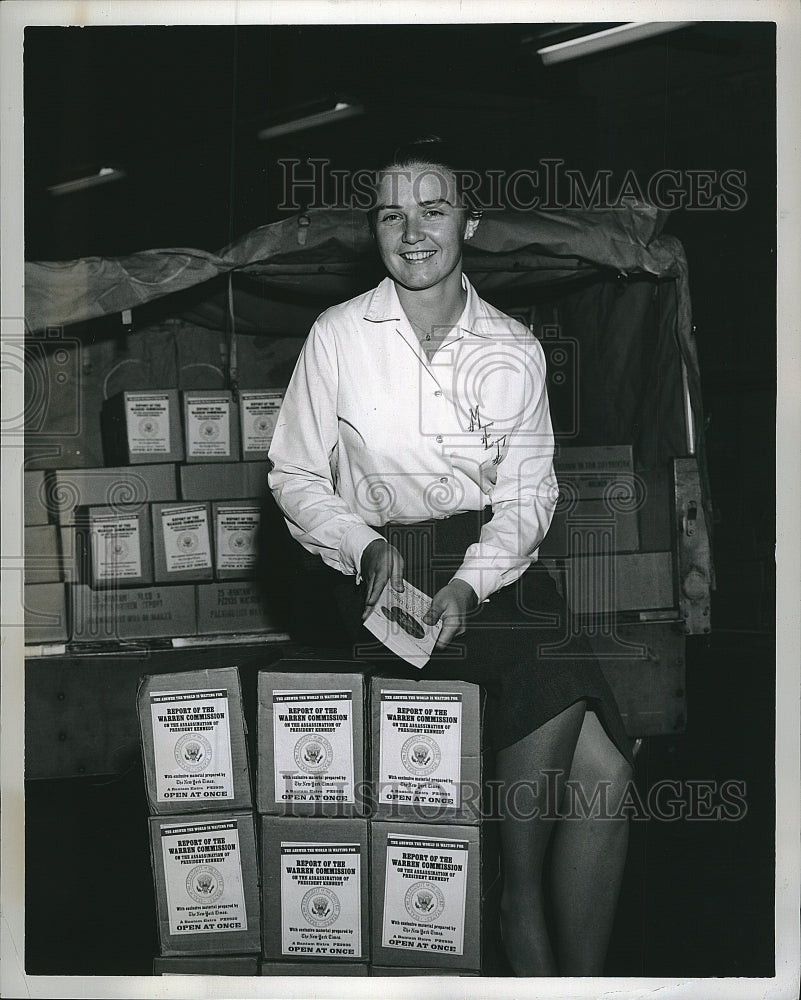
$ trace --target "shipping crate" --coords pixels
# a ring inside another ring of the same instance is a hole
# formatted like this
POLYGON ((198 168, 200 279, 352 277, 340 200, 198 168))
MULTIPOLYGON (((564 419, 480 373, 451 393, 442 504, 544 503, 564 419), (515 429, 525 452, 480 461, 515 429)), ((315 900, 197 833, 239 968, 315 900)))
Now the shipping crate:
POLYGON ((147 676, 140 681, 137 699, 147 797, 151 813, 162 814, 227 809, 251 809, 252 794, 239 673, 236 666, 147 676))
POLYGON ((587 446, 559 447, 554 457, 554 467, 560 488, 576 498, 587 499, 605 499, 611 492, 632 494, 635 488, 632 449, 631 445, 614 445, 610 446, 587 446))
POLYGON ((206 635, 225 634, 234 634, 275 631, 275 623, 257 587, 251 582, 244 581, 237 583, 220 583, 198 584, 196 589, 198 634, 206 635))
POLYGON ((372 963, 379 967, 404 967, 441 969, 451 971, 480 970, 482 938, 480 828, 475 826, 435 825, 371 821, 371 875, 372 963))
POLYGON ((89 580, 81 578, 81 582, 87 582, 94 588, 130 586, 144 587, 154 584, 152 536, 148 506, 139 504, 110 507, 91 507, 79 511, 76 516, 76 540, 88 546, 88 559, 81 559, 82 568, 89 566, 89 580))
POLYGON ((281 976, 326 978, 331 977, 367 977, 369 973, 367 964, 350 963, 337 964, 330 962, 290 962, 261 962, 259 976, 283 977, 281 976))
POLYGON ((136 465, 156 463, 176 463, 184 460, 184 448, 179 406, 179 395, 176 389, 158 390, 123 391, 105 401, 102 408, 101 418, 104 458, 108 465, 136 465))
POLYGON ((300 819, 285 817, 261 816, 262 897, 264 938, 263 956, 274 961, 283 959, 351 963, 364 962, 369 956, 368 916, 369 900, 369 865, 368 821, 364 819, 300 819))
POLYGON ((67 610, 64 583, 26 583, 23 589, 25 645, 39 645, 63 643, 68 639, 68 627, 67 610))
POLYGON ((53 525, 24 526, 24 580, 26 584, 58 583, 63 580, 64 574, 57 527, 53 525))
POLYGON ((374 818, 409 822, 464 823, 478 822, 481 814, 482 768, 481 744, 483 695, 479 686, 461 681, 403 681, 378 676, 370 681, 370 733, 374 818))
POLYGON ((261 512, 259 504, 253 501, 225 501, 212 503, 212 520, 214 535, 214 568, 215 578, 219 580, 249 579, 253 577, 256 569, 258 536, 261 512))
POLYGON ((153 964, 153 974, 158 976, 179 975, 223 976, 241 976, 254 977, 259 975, 259 962, 258 955, 200 955, 190 956, 155 957, 153 964))
POLYGON ((365 686, 363 674, 352 672, 320 672, 320 661, 292 660, 279 663, 295 665, 295 672, 276 670, 259 672, 258 681, 258 730, 257 810, 265 814, 303 816, 314 815, 351 816, 364 814, 365 686))
POLYGON ((70 635, 74 642, 97 642, 193 636, 197 631, 194 588, 190 586, 172 586, 117 590, 113 589, 96 590, 83 583, 70 586, 70 635))
POLYGON ((239 390, 239 409, 241 429, 242 457, 245 461, 262 461, 266 459, 285 391, 280 389, 255 390, 239 390))
POLYGON ((210 463, 183 465, 179 466, 180 496, 186 500, 216 501, 260 498, 265 496, 269 489, 267 477, 270 467, 269 461, 259 462, 240 462, 228 464, 210 463))
POLYGON ((234 404, 233 396, 230 390, 217 389, 213 390, 184 390, 181 394, 181 409, 183 422, 186 460, 189 464, 197 462, 238 462, 240 457, 240 441, 238 411, 234 404))
POLYGON ((249 812, 226 812, 213 815, 154 816, 150 818, 151 856, 156 896, 160 949, 163 956, 241 954, 259 952, 261 935, 256 840, 253 814, 249 812))
POLYGON ((154 561, 154 577, 156 583, 187 583, 204 581, 213 579, 213 555, 210 504, 194 502, 190 503, 155 503, 151 507, 154 561))
POLYGON ((153 502, 172 501, 177 499, 176 473, 174 465, 141 465, 134 468, 121 466, 116 467, 52 470, 46 473, 46 496, 52 519, 63 525, 75 524, 76 512, 82 507, 98 506, 141 505, 153 502))
POLYGON ((543 560, 565 596, 572 615, 583 617, 627 612, 644 614, 657 611, 670 612, 678 606, 675 590, 673 556, 671 552, 641 552, 636 553, 575 557, 562 560, 543 560))

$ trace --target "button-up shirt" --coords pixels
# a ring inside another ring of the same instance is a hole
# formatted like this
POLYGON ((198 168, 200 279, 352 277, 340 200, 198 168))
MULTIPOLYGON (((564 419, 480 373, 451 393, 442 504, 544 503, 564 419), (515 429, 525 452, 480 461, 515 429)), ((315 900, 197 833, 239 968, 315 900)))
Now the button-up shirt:
POLYGON ((531 563, 550 524, 558 492, 553 470, 553 436, 545 384, 545 361, 540 343, 527 328, 482 300, 463 275, 466 303, 460 318, 428 361, 402 308, 393 281, 387 277, 375 289, 324 311, 311 329, 286 392, 269 453, 273 465, 269 483, 294 538, 341 573, 358 576, 363 550, 380 535, 374 529, 389 522, 412 523, 492 506, 493 515, 453 576, 470 584, 480 601, 517 579, 531 563))

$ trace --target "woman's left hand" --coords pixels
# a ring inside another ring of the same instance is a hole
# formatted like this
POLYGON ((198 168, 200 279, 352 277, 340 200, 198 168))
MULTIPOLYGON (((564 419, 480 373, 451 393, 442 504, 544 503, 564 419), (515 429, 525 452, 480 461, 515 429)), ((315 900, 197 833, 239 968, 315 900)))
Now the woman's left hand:
POLYGON ((430 608, 422 620, 430 626, 442 619, 443 626, 434 649, 443 649, 456 637, 463 634, 466 628, 466 619, 470 611, 478 605, 477 596, 472 587, 462 580, 454 579, 435 594, 430 608))

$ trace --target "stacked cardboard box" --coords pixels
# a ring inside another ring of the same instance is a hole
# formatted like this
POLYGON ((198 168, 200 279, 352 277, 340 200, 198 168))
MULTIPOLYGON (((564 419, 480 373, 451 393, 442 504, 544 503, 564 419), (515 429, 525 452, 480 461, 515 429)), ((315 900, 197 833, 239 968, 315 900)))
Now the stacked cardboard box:
POLYGON ((262 975, 299 975, 324 975, 330 966, 341 967, 341 975, 365 975, 369 951, 369 849, 364 788, 365 737, 364 680, 351 663, 293 660, 279 662, 274 670, 260 672, 258 684, 258 739, 257 806, 260 816, 264 930, 262 975))
POLYGON ((27 471, 23 473, 24 558, 23 599, 25 640, 26 644, 43 644, 64 643, 67 638, 67 616, 65 592, 65 570, 57 527, 51 520, 47 502, 47 483, 43 472, 27 471))
POLYGON ((154 971, 181 973, 194 969, 215 974, 231 974, 231 954, 242 957, 233 974, 256 974, 261 937, 256 834, 239 674, 235 667, 146 676, 140 683, 137 702, 140 725, 146 789, 150 811, 150 846, 157 905, 160 952, 154 971), (192 963, 174 961, 165 966, 164 959, 191 959, 192 963))

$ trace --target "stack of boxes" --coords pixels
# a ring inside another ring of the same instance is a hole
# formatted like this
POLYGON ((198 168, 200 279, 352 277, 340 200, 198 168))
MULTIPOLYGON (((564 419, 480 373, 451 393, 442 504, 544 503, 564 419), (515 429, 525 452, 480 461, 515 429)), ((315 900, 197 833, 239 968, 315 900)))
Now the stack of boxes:
POLYGON ((146 788, 149 807, 150 844, 157 905, 160 955, 153 964, 156 974, 257 975, 261 937, 256 832, 239 676, 236 667, 147 676, 139 686, 138 705, 146 788))
POLYGON ((24 614, 25 642, 31 644, 57 644, 67 641, 67 623, 64 562, 61 551, 57 526, 51 522, 47 499, 47 485, 44 472, 29 471, 23 474, 24 541, 25 565, 24 592, 24 614))
MULTIPOLYGON (((228 390, 166 390, 122 392, 105 403, 102 416, 105 468, 55 470, 26 474, 26 518, 42 518, 26 547, 29 585, 52 587, 50 592, 26 593, 26 607, 48 610, 65 597, 63 585, 56 594, 57 580, 42 580, 38 554, 58 536, 62 561, 67 575, 72 640, 78 642, 261 632, 275 629, 253 583, 262 500, 267 495, 267 453, 282 395, 281 390, 243 391, 236 396, 228 390)), ((31 619, 25 642, 42 642, 42 630, 31 619)), ((62 642, 67 637, 62 613, 62 642)))

